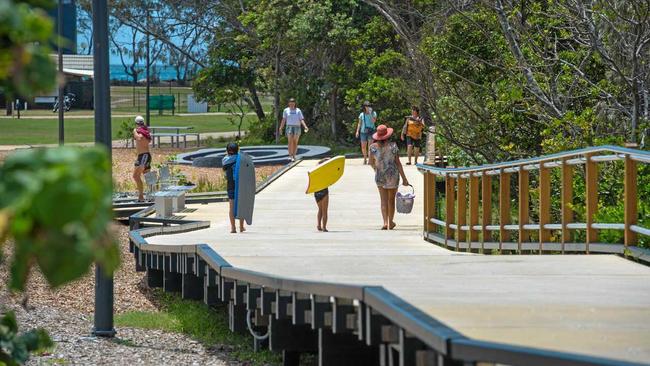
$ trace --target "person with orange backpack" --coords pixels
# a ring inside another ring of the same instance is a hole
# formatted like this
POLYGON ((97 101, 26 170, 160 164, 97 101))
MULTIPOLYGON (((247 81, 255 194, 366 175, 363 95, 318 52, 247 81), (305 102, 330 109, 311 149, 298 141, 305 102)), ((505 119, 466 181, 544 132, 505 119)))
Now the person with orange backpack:
POLYGON ((411 157, 414 156, 414 163, 417 164, 420 149, 422 146, 422 138, 423 132, 426 126, 423 119, 420 115, 420 112, 418 107, 414 105, 412 108, 412 112, 410 116, 406 117, 404 125, 402 129, 401 138, 403 142, 406 138, 408 159, 406 165, 411 165, 411 157))

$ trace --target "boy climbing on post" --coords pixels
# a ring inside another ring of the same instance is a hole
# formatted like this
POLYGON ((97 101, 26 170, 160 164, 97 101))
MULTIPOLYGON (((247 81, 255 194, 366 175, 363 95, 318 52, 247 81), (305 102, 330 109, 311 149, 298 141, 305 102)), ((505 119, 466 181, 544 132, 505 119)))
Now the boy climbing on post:
MULTIPOLYGON (((222 158, 222 167, 226 174, 227 184, 227 192, 229 200, 229 216, 231 227, 231 233, 237 233, 236 229, 234 208, 235 192, 235 165, 237 161, 237 157, 239 152, 239 147, 237 143, 232 142, 227 145, 226 150, 227 154, 222 158)), ((239 219, 240 233, 245 231, 243 219, 239 219)))
POLYGON ((145 123, 143 116, 137 116, 135 119, 136 127, 133 131, 133 137, 135 141, 136 150, 138 154, 134 166, 133 176, 138 192, 138 201, 140 202, 144 201, 144 188, 141 176, 145 173, 149 172, 151 168, 151 156, 149 148, 149 144, 152 139, 151 133, 145 123))
MULTIPOLYGON (((328 232, 327 228, 328 214, 329 194, 328 187, 314 193, 314 196, 318 207, 317 222, 317 230, 319 231, 328 232)), ((324 158, 318 162, 319 165, 330 159, 328 158, 324 158)))

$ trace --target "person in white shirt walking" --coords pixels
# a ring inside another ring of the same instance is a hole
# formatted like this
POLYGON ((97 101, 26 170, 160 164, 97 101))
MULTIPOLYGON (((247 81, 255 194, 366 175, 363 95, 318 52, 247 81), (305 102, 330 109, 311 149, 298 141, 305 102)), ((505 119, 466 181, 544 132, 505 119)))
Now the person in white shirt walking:
POLYGON ((279 128, 281 134, 285 132, 284 129, 286 123, 286 132, 288 140, 288 154, 291 161, 295 161, 298 148, 298 144, 301 133, 301 125, 304 129, 306 134, 309 130, 306 124, 302 111, 296 107, 296 102, 294 98, 289 98, 288 107, 283 112, 283 117, 279 128))

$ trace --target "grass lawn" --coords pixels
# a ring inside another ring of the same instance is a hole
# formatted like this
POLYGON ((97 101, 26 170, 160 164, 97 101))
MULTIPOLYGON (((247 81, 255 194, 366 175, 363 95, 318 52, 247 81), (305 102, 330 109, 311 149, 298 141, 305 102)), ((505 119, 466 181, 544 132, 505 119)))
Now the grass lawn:
MULTIPOLYGON (((58 142, 58 119, 0 119, 0 145, 47 144, 53 144, 58 142)), ((151 114, 151 126, 194 126, 193 132, 219 132, 236 131, 238 127, 229 121, 229 116, 223 115, 213 116, 207 115, 185 116, 176 116, 151 114)), ((65 123, 65 142, 94 142, 94 119, 67 119, 65 123)), ((128 121, 133 124, 132 118, 120 117, 114 117, 112 123, 113 139, 118 139, 117 134, 123 121, 128 121)), ((245 130, 252 121, 257 120, 254 115, 247 116, 242 129, 245 130)))
POLYGON ((196 301, 184 300, 176 294, 166 293, 158 289, 154 291, 154 295, 160 302, 162 309, 158 312, 150 312, 136 311, 115 315, 115 326, 121 326, 148 329, 157 329, 169 332, 183 333, 200 342, 208 347, 216 345, 224 345, 232 347, 231 355, 239 361, 255 365, 273 365, 281 363, 279 355, 271 353, 268 349, 255 353, 252 346, 252 337, 230 332, 228 325, 228 313, 227 306, 223 305, 211 308, 201 302, 196 301))

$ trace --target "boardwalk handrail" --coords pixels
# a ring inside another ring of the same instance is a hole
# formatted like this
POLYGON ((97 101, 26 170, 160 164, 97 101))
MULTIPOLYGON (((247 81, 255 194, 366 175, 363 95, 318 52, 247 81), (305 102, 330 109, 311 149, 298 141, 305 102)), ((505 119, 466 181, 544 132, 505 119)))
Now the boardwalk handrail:
POLYGON ((247 311, 269 316, 269 322, 288 318, 294 326, 310 325, 313 330, 328 328, 336 334, 353 333, 367 346, 376 347, 381 344, 397 351, 406 363, 418 366, 436 365, 456 361, 468 366, 487 363, 529 366, 546 365, 584 366, 589 365, 612 366, 616 365, 629 366, 641 364, 598 357, 524 347, 471 339, 413 306, 382 287, 376 286, 352 285, 288 278, 237 268, 229 263, 207 244, 154 245, 147 242, 145 238, 156 235, 163 235, 202 229, 209 226, 209 222, 199 221, 154 219, 146 216, 152 212, 144 209, 140 215, 134 215, 129 235, 132 253, 135 257, 137 271, 146 271, 148 284, 153 287, 163 287, 165 291, 180 292, 184 298, 201 299, 207 304, 228 303, 231 331, 246 321, 247 311), (148 222, 157 226, 144 227, 148 222), (349 320, 351 316, 355 320, 352 326, 349 320))
MULTIPOLYGON (((608 152, 623 155, 628 155, 634 160, 639 162, 650 163, 650 151, 639 150, 611 145, 603 145, 595 147, 591 147, 567 151, 536 157, 516 160, 475 166, 451 168, 443 168, 421 164, 416 165, 421 172, 429 172, 441 176, 450 175, 455 176, 459 173, 469 173, 490 171, 533 164, 545 163, 582 155, 593 154, 608 152)), ((573 166, 579 162, 573 161, 568 163, 573 166)))
POLYGON ((442 168, 418 164, 418 170, 423 173, 425 182, 424 238, 451 248, 482 251, 491 249, 515 251, 519 253, 536 251, 573 252, 597 252, 639 255, 647 257, 647 251, 636 247, 639 235, 650 235, 650 229, 638 225, 637 163, 650 164, 650 152, 615 146, 606 145, 563 152, 538 157, 478 166, 451 168, 442 168), (624 223, 595 222, 598 211, 598 163, 624 161, 624 223), (585 165, 585 222, 574 222, 573 193, 574 165, 585 165), (557 168, 561 170, 560 222, 551 222, 551 170, 557 168), (530 171, 538 171, 539 206, 537 214, 539 223, 530 222, 530 171), (624 230, 624 245, 598 243, 598 230, 624 230), (518 219, 516 223, 511 223, 511 177, 514 173, 518 176, 518 219), (492 212, 492 176, 498 176, 498 217, 494 218, 492 212), (444 192, 444 219, 437 212, 436 197, 440 194, 439 190, 444 192), (572 242, 574 230, 586 230, 585 243, 572 242), (444 189, 436 189, 436 177, 443 177, 444 189), (551 241, 552 230, 561 231, 558 241, 551 241), (537 242, 530 242, 531 233, 537 233, 537 242), (511 231, 518 232, 516 241, 511 240, 511 231), (498 241, 494 242, 491 235, 498 230, 498 241))

